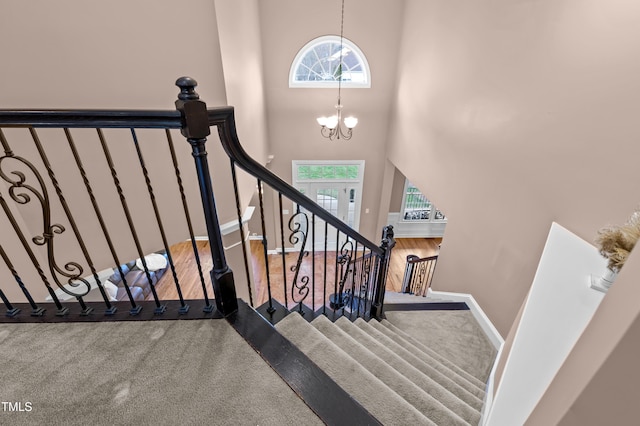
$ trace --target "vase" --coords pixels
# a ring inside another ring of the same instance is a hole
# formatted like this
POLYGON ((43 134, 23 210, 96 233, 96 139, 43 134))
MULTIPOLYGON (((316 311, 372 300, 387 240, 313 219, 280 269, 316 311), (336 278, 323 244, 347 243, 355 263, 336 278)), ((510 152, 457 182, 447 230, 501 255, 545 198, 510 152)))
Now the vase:
POLYGON ((596 276, 592 275, 591 278, 591 288, 601 291, 606 293, 612 285, 616 278, 618 273, 608 268, 607 268, 604 274, 600 276, 596 276))

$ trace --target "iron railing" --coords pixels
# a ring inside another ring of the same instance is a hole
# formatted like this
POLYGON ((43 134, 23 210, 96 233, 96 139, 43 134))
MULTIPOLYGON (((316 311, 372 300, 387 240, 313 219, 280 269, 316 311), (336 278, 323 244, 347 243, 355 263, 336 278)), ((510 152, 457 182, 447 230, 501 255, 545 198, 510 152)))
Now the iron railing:
POLYGON ((121 280, 118 300, 124 300, 130 315, 137 316, 143 307, 134 283, 127 282, 126 260, 121 252, 126 239, 131 239, 129 251, 139 257, 139 276, 147 280, 149 293, 142 299, 153 302, 155 315, 162 315, 174 301, 161 300, 157 287, 159 274, 147 264, 147 253, 161 251, 168 262, 180 315, 188 313, 191 301, 182 295, 187 290, 179 278, 181 266, 172 256, 175 229, 180 227, 191 244, 204 312, 215 311, 207 286, 212 285, 216 311, 225 316, 237 310, 236 280, 227 262, 216 205, 206 148, 211 126, 216 126, 223 148, 229 155, 249 301, 254 306, 256 278, 250 266, 254 264, 242 218, 243 199, 239 189, 237 171, 242 170, 256 179, 261 227, 262 256, 264 261, 267 293, 263 314, 271 317, 280 309, 295 309, 302 313, 381 317, 390 252, 394 244, 392 227, 385 228, 381 246, 371 242, 251 158, 241 146, 236 133, 233 107, 208 109, 195 91, 196 81, 184 76, 176 82, 180 90, 174 111, 92 110, 0 110, 0 140, 3 152, 0 158, 0 204, 13 235, 5 229, 0 236, 0 258, 17 285, 0 282, 0 295, 8 316, 21 315, 12 299, 26 300, 33 316, 45 315, 47 304, 34 297, 34 287, 44 288, 59 317, 99 315, 103 305, 105 316, 113 315, 124 302, 117 302, 99 269, 107 261, 121 280), (189 183, 179 161, 185 144, 174 144, 172 129, 179 129, 189 144, 195 164, 195 175, 189 183), (149 151, 166 145, 170 159, 160 175, 150 170, 149 151), (118 163, 124 146, 131 147, 140 169, 134 179, 126 166, 118 163), (206 253, 198 246, 194 222, 203 222, 209 247, 206 253), (193 214, 193 200, 189 195, 196 180, 203 214, 193 214), (180 209, 182 219, 176 221, 159 198, 166 198, 168 193, 174 193, 170 210, 180 209), (264 188, 270 188, 278 209, 265 208, 264 188), (71 172, 84 190, 68 190, 67 176, 71 172), (51 152, 60 157, 61 150, 70 150, 71 160, 51 162, 51 152), (203 255, 212 256, 208 283, 205 278, 203 255), (280 229, 270 236, 265 225, 266 220, 278 222, 280 229), (84 301, 93 289, 99 293, 101 302, 97 304, 84 301), (154 131, 154 142, 144 145, 140 136, 147 131, 154 131), (121 216, 125 232, 114 232, 114 216, 121 216), (96 179, 92 169, 103 167, 110 179, 96 179), (143 215, 136 204, 144 198, 150 211, 143 215), (53 141, 42 135, 44 129, 53 129, 53 141), (88 163, 85 150, 90 144, 95 148, 88 163), (274 261, 281 262, 281 273, 273 273, 274 261), (156 237, 148 237, 148 227, 157 228, 156 237), (135 179, 139 180, 135 195, 129 187, 135 179), (166 179, 168 169, 174 177, 170 188, 166 179), (291 206, 293 214, 287 215, 283 205, 291 206), (335 246, 328 245, 330 235, 335 237, 335 246), (56 249, 65 237, 64 250, 56 249), (109 134, 112 129, 121 129, 116 136, 109 134), (68 250, 70 237, 75 250, 68 250), (270 254, 269 242, 277 254, 270 254), (324 240, 324 245, 317 246, 316 240, 324 240))
POLYGON ((431 286, 437 262, 438 256, 433 256, 422 258, 415 255, 408 255, 403 280, 401 292, 415 294, 413 295, 426 297, 428 290, 431 286))
MULTIPOLYGON (((266 308, 260 312, 276 317, 277 306, 272 302, 277 301, 286 309, 292 308, 303 314, 326 314, 329 310, 333 317, 343 314, 380 318, 382 314, 384 292, 391 250, 395 243, 392 226, 385 227, 381 245, 375 244, 340 220, 304 194, 297 190, 249 156, 240 144, 236 131, 233 110, 229 110, 226 118, 210 113, 209 124, 217 126, 221 142, 230 159, 237 205, 238 221, 241 221, 241 203, 237 190, 236 167, 255 177, 258 190, 262 243, 268 298, 266 308), (265 208, 264 198, 265 186, 271 189, 277 200, 276 220, 279 225, 279 231, 269 236, 264 218, 274 214, 265 208), (269 265, 274 263, 274 255, 281 258, 282 274, 272 274, 269 265), (283 206, 287 202, 293 206, 295 213, 286 219, 283 206), (269 241, 279 244, 276 255, 269 254, 269 241), (295 258, 289 261, 287 257, 287 244, 294 247, 295 258), (276 279, 282 293, 272 292, 276 279), (335 247, 328 246, 329 235, 334 238, 335 247), (318 230, 322 241, 320 245, 316 244, 318 230), (359 268, 345 266, 358 263, 359 268)), ((245 243, 244 255, 247 260, 249 250, 245 243)), ((245 234, 240 237, 245 242, 245 234)))

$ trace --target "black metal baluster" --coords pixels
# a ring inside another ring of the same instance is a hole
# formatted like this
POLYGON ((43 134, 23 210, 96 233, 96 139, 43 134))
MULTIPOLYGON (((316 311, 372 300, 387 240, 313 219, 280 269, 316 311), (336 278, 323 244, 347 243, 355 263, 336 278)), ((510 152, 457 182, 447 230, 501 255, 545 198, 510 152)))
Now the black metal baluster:
POLYGON ((271 282, 269 268, 269 263, 266 233, 266 229, 264 217, 263 192, 263 187, 262 182, 259 178, 257 181, 259 199, 260 215, 261 219, 262 239, 263 250, 265 265, 265 270, 267 282, 268 300, 269 307, 267 308, 267 312, 272 315, 275 311, 275 308, 273 307, 271 289, 271 282))
POLYGON ((20 309, 14 307, 10 302, 3 291, 0 288, 0 298, 4 304, 7 310, 8 311, 4 314, 8 317, 13 317, 17 315, 20 311, 20 309))
MULTIPOLYGON (((144 158, 141 150, 135 129, 131 128, 131 134, 139 161, 152 205, 154 213, 161 237, 175 284, 181 307, 179 309, 179 314, 186 314, 189 310, 190 306, 185 303, 182 293, 175 267, 159 210, 149 174, 145 164, 144 158)), ((155 290, 155 284, 153 284, 144 256, 141 256, 141 260, 144 267, 147 278, 151 286, 152 290, 155 290)))
POLYGON ((205 304, 203 311, 209 313, 213 311, 213 306, 210 302, 207 291, 197 244, 196 242, 189 210, 184 189, 178 162, 171 134, 169 129, 165 130, 170 151, 177 183, 181 197, 183 208, 193 250, 199 276, 202 287, 205 304))
POLYGON ((7 255, 2 246, 0 244, 0 257, 2 257, 7 267, 10 271, 17 283, 23 293, 27 299, 32 309, 31 316, 41 316, 45 313, 45 309, 38 306, 33 299, 7 255))
POLYGON ((249 292, 250 304, 252 307, 254 306, 252 293, 252 289, 249 269, 247 249, 246 244, 246 240, 242 218, 242 214, 236 174, 235 163, 233 159, 230 159, 230 164, 235 197, 238 220, 241 242, 243 253, 244 264, 248 290, 249 292))
MULTIPOLYGON (((157 314, 163 314, 166 310, 166 306, 161 304, 158 298, 157 293, 144 258, 145 255, 138 237, 138 235, 125 197, 108 147, 100 129, 98 129, 100 135, 101 135, 100 139, 104 154, 110 170, 127 222, 132 237, 137 250, 138 255, 141 260, 145 274, 150 286, 156 307, 154 311, 157 314)), ((141 306, 137 306, 139 307, 130 311, 131 315, 136 315, 141 311, 141 306)))
MULTIPOLYGON (((50 284, 33 251, 29 245, 23 233, 19 227, 14 216, 4 198, 0 193, 0 203, 16 234, 20 240, 23 246, 45 286, 57 308, 56 316, 64 316, 69 312, 69 308, 62 305, 50 284)), ((41 316, 44 310, 39 314, 32 312, 32 315, 37 316, 41 316)))
POLYGON ((326 314, 327 294, 327 251, 328 229, 328 224, 325 220, 324 233, 324 268, 323 281, 324 279, 323 286, 323 314, 327 315, 326 314))
POLYGON ((288 310, 287 288, 287 284, 286 271, 287 271, 286 262, 285 241, 284 234, 284 227, 283 210, 282 195, 280 192, 278 197, 279 201, 279 216, 280 224, 281 246, 281 252, 283 275, 283 287, 285 308, 288 310))
MULTIPOLYGON (((110 250, 110 252, 117 268, 127 295, 131 304, 130 315, 138 315, 142 309, 142 305, 137 305, 131 292, 130 286, 128 285, 122 265, 119 259, 111 238, 96 200, 93 195, 93 191, 90 188, 88 189, 94 210, 98 218, 102 231, 110 250)), ((96 129, 101 146, 120 199, 122 204, 124 196, 115 167, 103 133, 102 129, 96 129)))
POLYGON ((352 320, 354 298, 355 298, 354 284, 355 272, 355 259, 357 259, 357 241, 356 243, 356 250, 353 251, 353 256, 349 260, 344 281, 345 281, 343 288, 347 288, 347 281, 350 280, 351 282, 351 290, 347 289, 342 291, 343 296, 345 294, 350 295, 349 299, 345 301, 345 305, 343 307, 343 315, 346 308, 349 307, 349 319, 352 320))
MULTIPOLYGON (((358 290, 356 292, 356 282, 358 281, 357 277, 358 261, 358 243, 356 239, 354 254, 354 260, 352 264, 353 271, 352 274, 352 299, 353 301, 350 306, 351 306, 351 314, 355 313, 354 312, 353 302, 354 302, 357 303, 356 312, 356 319, 359 315, 360 309, 360 303, 361 289, 359 285, 357 287, 358 290)), ((352 316, 349 317, 352 318, 352 316)))
POLYGON ((371 269, 372 258, 372 253, 370 252, 365 256, 363 251, 363 279, 365 283, 365 288, 364 293, 365 295, 363 309, 363 315, 367 315, 369 311, 367 305, 368 303, 370 308, 372 301, 370 293, 371 269))
POLYGON ((358 286, 360 294, 360 302, 358 306, 358 316, 360 316, 361 308, 362 304, 362 310, 363 316, 366 309, 367 297, 367 287, 365 279, 366 248, 363 247, 361 260, 360 261, 360 269, 358 286))
POLYGON ((342 305, 342 315, 345 316, 345 310, 348 305, 350 308, 353 301, 353 286, 350 293, 348 289, 345 292, 345 287, 349 278, 349 274, 352 278, 352 287, 353 285, 353 274, 351 274, 353 254, 353 244, 348 236, 347 239, 343 245, 341 251, 341 256, 345 256, 341 266, 341 279, 339 285, 338 296, 338 303, 342 305), (348 244, 350 247, 345 254, 345 251, 348 244))
MULTIPOLYGON (((339 257, 340 259, 339 252, 339 237, 340 233, 339 229, 336 229, 336 240, 335 245, 336 243, 335 258, 335 266, 334 289, 334 294, 333 292, 334 298, 338 293, 339 278, 338 280, 339 273, 338 271, 339 269, 339 257)), ((330 306, 333 310, 334 316, 335 321, 335 313, 338 308, 336 308, 336 304, 332 302, 332 294, 329 297, 330 306)))
MULTIPOLYGON (((0 255, 16 280, 22 291, 31 305, 31 308, 33 308, 32 312, 36 312, 40 308, 40 316, 45 310, 38 307, 29 293, 25 287, 13 266, 2 246, 0 244, 0 255)), ((7 297, 0 288, 0 298, 4 304, 7 308, 6 316, 12 318, 19 314, 21 310, 13 306, 7 297)))
MULTIPOLYGON (((198 179, 213 263, 213 267, 210 274, 217 307, 220 312, 226 316, 237 311, 238 306, 233 273, 226 261, 213 189, 205 144, 210 131, 207 109, 206 105, 195 91, 196 81, 188 77, 182 77, 176 81, 176 85, 181 89, 175 104, 177 110, 181 113, 182 125, 181 132, 191 146, 198 179)), ((219 126, 218 130, 222 140, 228 136, 224 132, 234 132, 233 128, 219 126)))
MULTIPOLYGON (((69 129, 65 128, 64 130, 71 150, 87 191, 103 231, 103 233, 107 236, 106 229, 97 201, 93 193, 93 190, 82 162, 69 129)), ((117 311, 116 307, 112 305, 102 283, 99 278, 91 262, 90 266, 99 289, 102 295, 106 305, 105 315, 113 315, 117 311)), ((112 249, 110 238, 107 237, 110 247, 112 249)))
POLYGON ((311 224, 312 235, 311 239, 312 243, 312 285, 311 289, 312 295, 312 312, 315 312, 315 239, 315 214, 312 214, 312 226, 311 224))

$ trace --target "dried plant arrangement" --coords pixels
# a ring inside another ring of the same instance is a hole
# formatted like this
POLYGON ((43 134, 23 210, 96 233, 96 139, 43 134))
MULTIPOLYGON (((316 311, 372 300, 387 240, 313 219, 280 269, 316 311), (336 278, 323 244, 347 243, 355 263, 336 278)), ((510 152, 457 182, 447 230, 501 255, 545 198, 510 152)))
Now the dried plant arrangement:
POLYGON ((599 230, 595 242, 598 247, 601 254, 608 259, 608 268, 615 273, 619 272, 640 237, 640 209, 637 207, 626 223, 619 225, 608 226, 599 230))

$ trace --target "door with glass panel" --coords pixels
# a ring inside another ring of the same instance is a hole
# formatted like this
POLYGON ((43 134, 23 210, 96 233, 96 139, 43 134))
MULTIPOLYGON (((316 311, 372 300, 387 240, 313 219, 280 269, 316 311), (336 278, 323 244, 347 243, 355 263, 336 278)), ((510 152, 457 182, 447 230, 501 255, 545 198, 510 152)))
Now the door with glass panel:
MULTIPOLYGON (((359 225, 363 171, 365 162, 360 161, 322 163, 294 161, 293 166, 294 186, 330 213, 344 222, 350 227, 357 231, 359 225)), ((336 229, 331 226, 326 226, 324 221, 316 216, 312 232, 312 218, 309 214, 309 227, 306 250, 311 250, 311 243, 313 239, 316 251, 321 251, 325 249, 325 240, 327 250, 334 250, 346 241, 346 237, 342 233, 338 236, 336 229)))

